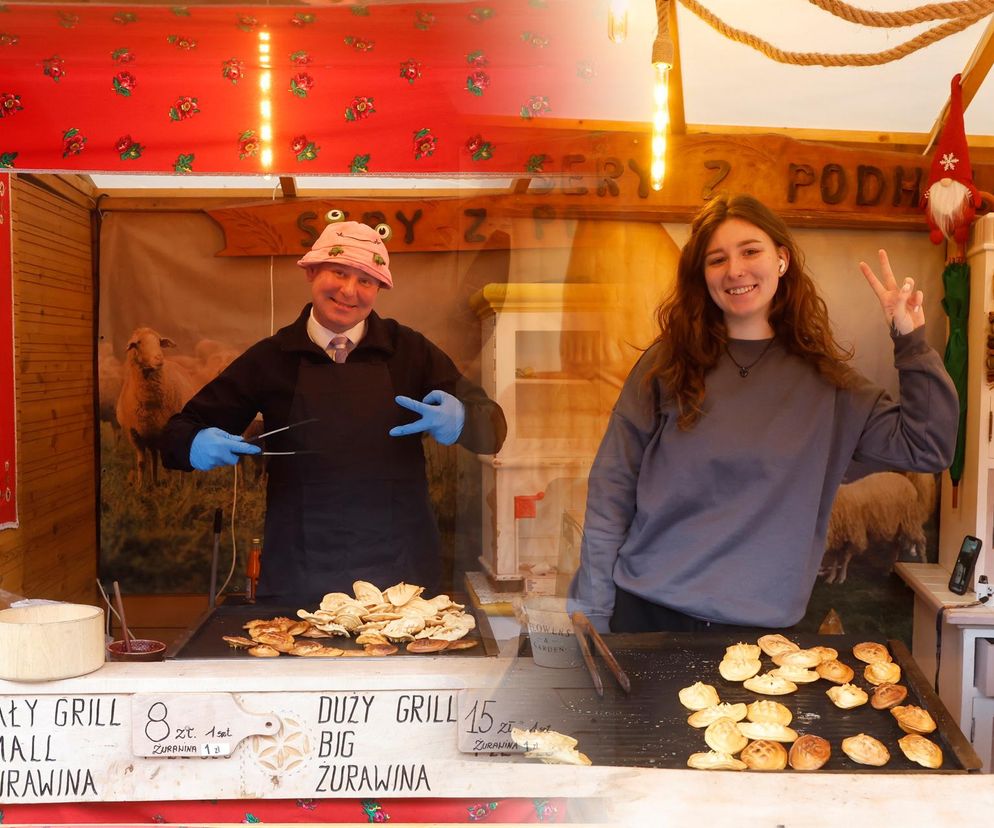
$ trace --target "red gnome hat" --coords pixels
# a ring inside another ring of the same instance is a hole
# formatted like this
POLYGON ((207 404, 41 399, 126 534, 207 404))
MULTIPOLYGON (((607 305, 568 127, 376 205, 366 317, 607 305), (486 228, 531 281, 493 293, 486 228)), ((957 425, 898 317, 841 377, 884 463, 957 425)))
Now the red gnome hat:
POLYGON ((952 238, 961 245, 966 242, 972 222, 981 203, 978 191, 974 184, 964 126, 960 74, 952 77, 949 111, 933 156, 929 177, 923 197, 923 206, 931 229, 930 240, 937 245, 947 238, 952 238), (960 184, 967 192, 960 191, 963 197, 957 198, 955 205, 950 205, 947 198, 940 208, 939 197, 945 194, 937 187, 948 187, 952 181, 960 184))

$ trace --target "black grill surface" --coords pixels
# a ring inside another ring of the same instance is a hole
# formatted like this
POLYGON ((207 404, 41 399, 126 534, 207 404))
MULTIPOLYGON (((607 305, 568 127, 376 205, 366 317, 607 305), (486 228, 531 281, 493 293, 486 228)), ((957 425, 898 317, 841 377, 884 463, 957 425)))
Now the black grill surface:
MULTIPOLYGON (((722 702, 747 703, 764 698, 781 702, 793 712, 792 728, 800 734, 811 733, 829 740, 833 755, 820 772, 934 772, 908 760, 897 745, 903 734, 891 712, 874 710, 869 704, 850 710, 837 709, 824 692, 834 685, 824 680, 798 685, 798 691, 784 696, 764 696, 745 690, 740 682, 725 681, 717 670, 726 646, 742 641, 753 644, 764 631, 745 632, 738 638, 712 634, 656 634, 604 636, 605 640, 631 681, 632 694, 625 694, 594 649, 595 659, 604 683, 604 698, 597 697, 585 668, 559 670, 534 666, 525 643, 514 668, 504 677, 504 687, 513 687, 535 671, 562 675, 555 688, 547 693, 546 720, 561 722, 565 732, 579 740, 577 749, 587 754, 595 765, 684 768, 690 754, 709 750, 704 740, 704 730, 691 727, 686 721, 691 712, 679 703, 678 692, 698 680, 714 686, 722 702), (880 740, 892 755, 889 763, 879 768, 861 765, 848 758, 840 748, 843 738, 864 732, 880 740)), ((910 689, 906 702, 928 709, 939 727, 927 736, 941 747, 945 758, 941 772, 961 772, 982 767, 978 757, 929 685, 901 641, 886 642, 902 673, 901 683, 910 689)), ((796 635, 790 637, 802 647, 825 645, 839 650, 839 660, 853 668, 856 674, 852 682, 872 694, 873 687, 863 677, 864 663, 852 656, 852 647, 865 637, 796 635)), ((768 656, 761 655, 762 673, 776 667, 768 656)))
MULTIPOLYGON (((247 654, 245 650, 233 648, 223 640, 223 636, 247 636, 243 625, 252 619, 269 619, 281 616, 297 619, 297 607, 261 604, 229 604, 225 603, 205 614, 189 632, 169 649, 166 655, 167 659, 248 659, 253 661, 282 662, 285 668, 287 659, 297 659, 293 656, 282 655, 278 658, 258 658, 247 654)), ((477 647, 445 653, 446 657, 469 656, 485 656, 488 644, 478 624, 465 638, 478 641, 477 647)), ((347 650, 363 650, 362 646, 355 643, 354 639, 336 636, 326 638, 304 639, 347 650)), ((409 653, 400 644, 398 653, 393 656, 424 657, 420 654, 409 653)), ((464 612, 471 613, 472 607, 467 604, 464 612)), ((454 598, 460 603, 465 603, 458 598, 454 598)))

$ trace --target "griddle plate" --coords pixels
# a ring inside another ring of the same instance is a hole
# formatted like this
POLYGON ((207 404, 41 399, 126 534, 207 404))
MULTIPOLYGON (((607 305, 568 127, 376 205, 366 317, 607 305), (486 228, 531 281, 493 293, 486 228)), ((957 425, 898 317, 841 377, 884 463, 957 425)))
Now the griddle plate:
MULTIPOLYGON (((740 641, 753 642, 766 631, 744 631, 741 637, 710 634, 659 634, 604 636, 607 643, 630 678, 633 692, 625 694, 608 672, 602 659, 596 658, 604 682, 605 696, 599 699, 584 668, 556 671, 564 674, 555 691, 571 736, 578 740, 578 750, 586 753, 595 765, 684 768, 691 753, 708 751, 703 730, 686 724, 690 712, 679 703, 678 691, 698 681, 715 686, 722 702, 737 703, 769 698, 788 706, 794 716, 790 726, 800 734, 811 733, 829 740, 833 754, 821 771, 854 772, 931 772, 906 758, 896 741, 904 735, 891 712, 874 710, 869 704, 848 711, 835 707, 824 692, 834 685, 825 680, 799 685, 797 692, 777 697, 759 695, 721 677, 717 668, 726 646, 740 641), (881 740, 892 756, 882 769, 853 763, 841 750, 842 739, 862 732, 881 740)), ((979 760, 929 687, 921 688, 923 677, 902 643, 889 641, 891 653, 902 668, 902 683, 910 689, 906 703, 929 709, 939 728, 927 736, 943 748, 943 771, 977 770, 979 760)), ((872 694, 873 687, 862 678, 865 665, 852 655, 852 646, 866 637, 790 635, 802 648, 821 644, 839 650, 839 659, 857 672, 852 682, 872 694)), ((550 670, 535 667, 525 646, 514 670, 550 670)), ((768 656, 762 655, 762 673, 776 667, 768 656)), ((517 680, 512 669, 502 684, 513 688, 517 680)))
MULTIPOLYGON (((167 659, 191 660, 196 659, 248 659, 257 661, 286 662, 286 658, 259 659, 229 645, 223 640, 223 636, 246 636, 244 624, 253 619, 269 619, 282 616, 297 619, 297 607, 261 604, 229 604, 225 603, 203 616, 186 637, 175 644, 166 655, 167 659)), ((480 642, 475 648, 453 651, 449 656, 485 656, 486 652, 479 625, 465 637, 480 642)), ((328 638, 304 639, 343 649, 363 650, 362 646, 355 643, 354 639, 330 635, 328 638)), ((418 654, 409 653, 401 646, 395 656, 425 657, 418 654)), ((471 612, 468 604, 464 612, 471 612)))

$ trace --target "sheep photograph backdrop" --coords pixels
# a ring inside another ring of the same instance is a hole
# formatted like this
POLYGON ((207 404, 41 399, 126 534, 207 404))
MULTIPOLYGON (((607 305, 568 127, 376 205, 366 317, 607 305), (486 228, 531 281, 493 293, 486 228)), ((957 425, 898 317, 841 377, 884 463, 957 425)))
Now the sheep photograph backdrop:
MULTIPOLYGON (((206 473, 167 471, 158 463, 153 443, 165 419, 247 347, 294 320, 311 297, 306 276, 293 257, 220 258, 214 254, 225 246, 222 232, 205 213, 107 213, 101 225, 100 294, 98 352, 100 459, 100 576, 106 583, 116 578, 128 594, 207 592, 216 508, 223 509, 219 586, 225 579, 235 549, 237 567, 228 591, 244 589, 244 556, 253 537, 262 537, 265 505, 265 467, 254 458, 243 461, 237 472, 229 466, 206 473), (161 401, 162 409, 149 408, 144 399, 161 401)), ((468 302, 470 295, 487 283, 507 280, 508 256, 506 250, 445 254, 397 254, 390 260, 396 287, 379 295, 376 311, 417 328, 446 351, 466 375, 479 382, 480 325, 468 302)), ((462 570, 478 557, 480 544, 479 461, 463 449, 424 442, 428 462, 429 486, 450 556, 462 555, 462 570)))
MULTIPOLYGON (((156 425, 135 420, 136 402, 122 392, 129 354, 162 357, 164 389, 175 407, 252 343, 293 320, 310 297, 306 278, 290 257, 219 258, 214 254, 224 246, 220 229, 203 213, 108 213, 101 228, 99 362, 101 481, 101 578, 117 578, 128 593, 205 592, 208 586, 214 509, 224 510, 220 583, 226 575, 234 540, 239 554, 232 590, 243 588, 243 556, 251 538, 261 536, 265 502, 265 467, 250 461, 234 469, 188 474, 156 468, 153 452, 142 453, 121 425, 140 433, 156 425)), ((494 249, 436 254, 395 253, 391 261, 397 287, 378 298, 377 311, 420 329, 450 354, 467 376, 479 381, 480 325, 468 302, 471 295, 490 282, 606 281, 623 285, 624 304, 605 318, 606 373, 617 386, 654 335, 652 310, 672 279, 676 252, 687 238, 687 225, 614 222, 578 222, 574 239, 595 235, 599 245, 577 244, 573 250, 518 250, 505 240, 494 249)), ((824 566, 802 626, 815 630, 830 608, 840 613, 846 630, 910 639, 912 596, 891 570, 896 560, 937 561, 938 477, 853 468, 837 499, 830 526, 824 566)), ((860 259, 876 264, 876 249, 887 248, 897 276, 912 275, 925 291, 929 341, 942 353, 947 323, 941 307, 943 254, 923 234, 799 229, 793 231, 828 307, 840 342, 855 347, 854 367, 894 394, 898 392, 892 345, 878 305, 858 269, 860 259)), ((463 570, 474 569, 480 552, 479 463, 462 450, 425 441, 432 493, 444 537, 454 549, 450 574, 459 589, 463 570)))

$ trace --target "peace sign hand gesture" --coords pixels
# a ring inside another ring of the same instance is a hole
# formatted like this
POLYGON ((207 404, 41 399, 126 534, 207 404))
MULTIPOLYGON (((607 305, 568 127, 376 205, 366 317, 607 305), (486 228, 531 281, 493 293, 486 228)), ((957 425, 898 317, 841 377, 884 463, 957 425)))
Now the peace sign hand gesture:
POLYGON ((860 262, 859 266, 867 282, 878 298, 885 317, 892 330, 901 335, 907 334, 925 324, 923 305, 923 291, 914 289, 914 279, 906 278, 900 288, 891 269, 886 251, 881 248, 878 252, 883 280, 878 279, 872 268, 864 262, 860 262))

